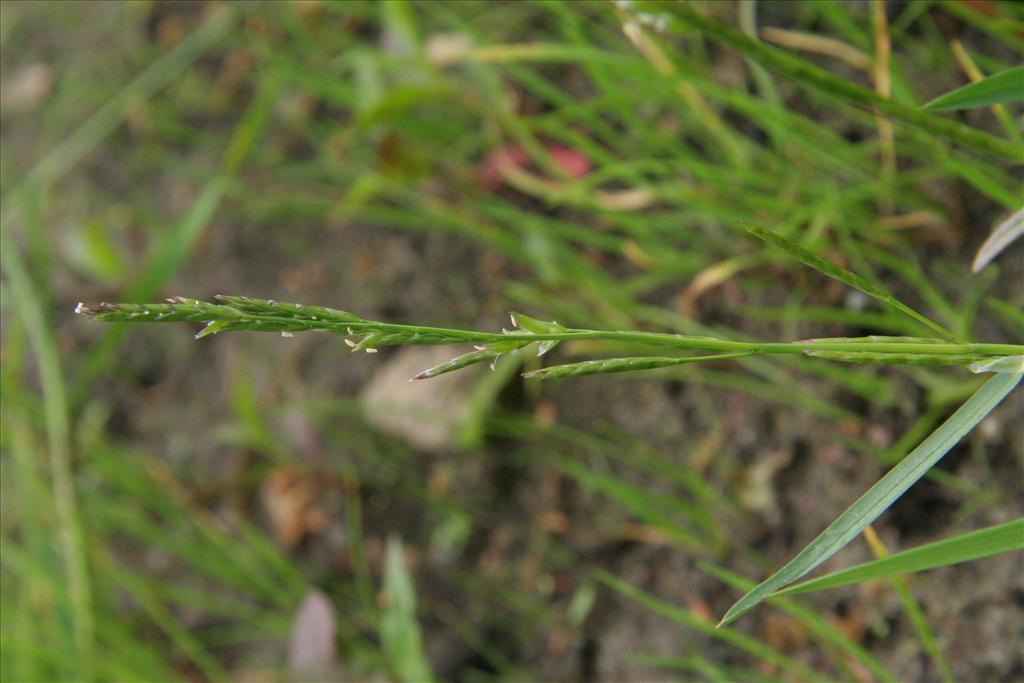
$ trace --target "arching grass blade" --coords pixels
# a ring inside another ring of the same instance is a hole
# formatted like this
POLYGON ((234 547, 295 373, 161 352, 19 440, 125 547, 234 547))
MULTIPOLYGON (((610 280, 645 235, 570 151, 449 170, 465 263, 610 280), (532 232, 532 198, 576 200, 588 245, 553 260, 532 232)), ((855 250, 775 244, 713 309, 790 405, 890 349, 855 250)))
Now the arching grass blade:
POLYGON ((947 338, 957 342, 963 342, 958 337, 940 325, 896 299, 893 295, 862 277, 834 263, 809 252, 793 242, 778 234, 749 223, 741 222, 740 225, 753 235, 775 246, 794 257, 807 266, 860 291, 909 316, 947 338))
POLYGON ((931 111, 941 111, 983 107, 995 104, 1014 102, 1024 100, 1024 66, 1017 66, 991 75, 983 80, 963 86, 936 98, 921 108, 931 111))
POLYGON ((963 534, 915 548, 799 583, 779 591, 774 595, 783 595, 810 592, 956 564, 995 555, 1024 549, 1024 517, 1010 522, 963 534))
POLYGON ((861 532, 920 478, 967 433, 996 407, 1000 402, 1020 381, 1022 374, 997 374, 976 391, 957 411, 905 458, 838 517, 832 524, 782 568, 745 595, 730 608, 721 621, 721 625, 730 623, 780 589, 805 575, 837 552, 861 532))

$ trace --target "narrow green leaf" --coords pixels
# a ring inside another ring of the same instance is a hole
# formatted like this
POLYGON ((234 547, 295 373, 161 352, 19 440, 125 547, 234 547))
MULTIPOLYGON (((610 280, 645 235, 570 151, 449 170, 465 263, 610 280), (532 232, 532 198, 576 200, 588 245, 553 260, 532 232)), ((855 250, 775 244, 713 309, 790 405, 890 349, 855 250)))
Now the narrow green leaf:
POLYGON ((956 564, 1004 553, 1024 549, 1024 517, 1010 522, 963 534, 891 555, 803 582, 778 591, 773 595, 783 595, 810 592, 956 564))
POLYGON ((387 542, 384 573, 384 588, 386 603, 382 610, 380 625, 381 644, 394 672, 400 680, 428 683, 433 680, 423 649, 421 632, 416 616, 415 593, 413 583, 406 567, 402 545, 397 537, 390 537, 387 542))
POLYGON ((898 300, 891 294, 862 277, 808 251, 783 236, 746 222, 739 222, 747 231, 762 240, 770 243, 799 260, 803 264, 864 293, 898 310, 953 341, 962 342, 958 337, 937 323, 929 319, 898 300))
MULTIPOLYGON (((886 669, 884 665, 862 645, 840 630, 836 624, 825 618, 812 609, 804 607, 792 598, 773 596, 768 598, 773 605, 801 622, 808 630, 810 634, 824 646, 836 648, 843 656, 839 661, 848 657, 860 663, 871 673, 875 680, 887 683, 897 683, 898 679, 886 669)), ((698 560, 697 564, 699 569, 735 588, 742 589, 749 589, 753 582, 733 572, 703 560, 698 560)))
POLYGON ((777 572, 746 594, 729 609, 720 623, 728 624, 751 609, 778 590, 805 575, 833 555, 861 532, 920 478, 968 432, 996 407, 999 403, 1020 381, 1022 374, 996 374, 976 391, 957 411, 896 466, 848 508, 813 541, 777 572))
POLYGON ((14 309, 21 319, 35 354, 41 384, 49 466, 56 519, 57 536, 64 570, 74 648, 79 673, 88 677, 95 663, 96 635, 87 547, 75 483, 72 453, 71 428, 66 387, 61 355, 56 338, 45 316, 45 308, 39 297, 39 287, 32 279, 8 230, 0 228, 0 264, 6 285, 10 287, 11 300, 19 302, 14 309))
POLYGON ((680 357, 631 357, 595 360, 549 367, 525 373, 523 377, 529 379, 554 379, 599 374, 646 370, 675 366, 692 363, 729 359, 752 355, 754 351, 700 356, 680 357))
POLYGON ((969 84, 939 96, 922 107, 922 109, 933 111, 942 111, 982 107, 995 104, 1015 102, 1024 100, 1024 66, 1016 66, 991 75, 980 81, 969 84))
POLYGON ((682 625, 723 641, 764 661, 769 662, 796 676, 797 680, 817 680, 821 677, 817 672, 766 645, 757 639, 730 628, 716 628, 710 620, 656 598, 614 575, 604 571, 598 571, 595 575, 597 579, 628 598, 637 602, 657 613, 682 625))
POLYGON ((1020 335, 1024 335, 1024 311, 1008 302, 996 298, 991 296, 985 297, 985 303, 987 307, 998 315, 1003 323, 1009 325, 1020 335))

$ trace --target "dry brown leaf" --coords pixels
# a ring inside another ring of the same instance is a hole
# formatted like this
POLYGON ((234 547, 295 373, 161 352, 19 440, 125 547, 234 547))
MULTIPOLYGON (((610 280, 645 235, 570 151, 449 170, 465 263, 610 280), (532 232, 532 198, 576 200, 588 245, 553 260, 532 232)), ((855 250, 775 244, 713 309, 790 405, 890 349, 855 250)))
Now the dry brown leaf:
POLYGON ((269 517, 275 537, 284 548, 289 549, 295 546, 308 533, 319 533, 325 530, 329 522, 329 516, 314 503, 321 492, 315 477, 287 469, 279 469, 270 473, 264 482, 261 492, 261 499, 269 517))

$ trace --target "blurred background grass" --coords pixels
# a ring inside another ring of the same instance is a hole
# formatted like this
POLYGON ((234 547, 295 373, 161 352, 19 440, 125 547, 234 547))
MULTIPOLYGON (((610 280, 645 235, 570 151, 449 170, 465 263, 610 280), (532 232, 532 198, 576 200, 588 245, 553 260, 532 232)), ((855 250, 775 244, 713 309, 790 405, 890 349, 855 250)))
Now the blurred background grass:
MULTIPOLYGON (((981 383, 959 369, 849 367, 786 357, 627 376, 522 384, 515 364, 409 386, 404 380, 436 361, 419 350, 350 357, 337 338, 235 334, 193 342, 189 327, 125 330, 73 318, 75 302, 239 293, 341 307, 378 320, 500 329, 510 308, 563 323, 776 339, 922 333, 916 326, 743 237, 736 220, 757 221, 889 288, 964 337, 1020 343, 1024 272, 1018 250, 975 277, 969 258, 996 221, 1022 204, 1020 167, 876 117, 765 69, 660 13, 615 3, 5 3, 0 6, 3 234, 2 371, 2 676, 4 680, 632 680, 939 680, 942 666, 888 584, 854 586, 761 609, 728 630, 711 627, 744 586, 715 566, 759 578, 787 559, 981 383)), ((1021 62, 1023 10, 1010 2, 694 3, 716 20, 773 41, 840 76, 914 107, 964 82, 967 60, 987 74, 1021 62)), ((1020 516, 1022 461, 1018 395, 882 518, 876 528, 893 549, 1020 516)), ((1005 557, 917 576, 911 587, 957 680, 1018 680, 1024 670, 1018 643, 1024 610, 1018 559, 1005 557)), ((1020 108, 945 115, 1019 142, 1020 108)), ((852 544, 829 568, 871 557, 866 544, 852 544)), ((585 356, 588 348, 563 344, 562 356, 585 356)))

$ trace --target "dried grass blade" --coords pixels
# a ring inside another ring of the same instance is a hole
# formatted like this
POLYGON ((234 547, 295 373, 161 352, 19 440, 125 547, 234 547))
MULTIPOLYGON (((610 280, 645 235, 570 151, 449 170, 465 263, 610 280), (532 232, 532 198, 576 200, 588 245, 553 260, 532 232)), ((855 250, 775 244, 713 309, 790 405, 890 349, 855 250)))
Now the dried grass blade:
POLYGON ((1024 207, 1022 207, 995 228, 979 249, 972 264, 972 272, 978 273, 985 267, 997 256, 1024 233, 1024 207))

